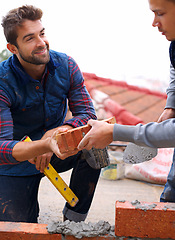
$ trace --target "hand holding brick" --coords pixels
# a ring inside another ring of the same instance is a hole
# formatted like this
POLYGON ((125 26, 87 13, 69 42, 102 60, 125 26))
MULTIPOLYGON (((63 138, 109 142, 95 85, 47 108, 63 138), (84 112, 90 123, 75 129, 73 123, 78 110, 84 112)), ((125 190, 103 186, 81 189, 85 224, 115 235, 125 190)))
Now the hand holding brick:
MULTIPOLYGON (((82 139, 85 134, 91 129, 91 126, 87 125, 73 129, 69 130, 66 132, 57 134, 56 137, 57 142, 61 153, 64 153, 70 151, 76 150, 77 147, 79 143, 82 139)), ((115 117, 111 117, 111 118, 104 120, 102 120, 108 123, 113 124, 116 122, 115 117)))

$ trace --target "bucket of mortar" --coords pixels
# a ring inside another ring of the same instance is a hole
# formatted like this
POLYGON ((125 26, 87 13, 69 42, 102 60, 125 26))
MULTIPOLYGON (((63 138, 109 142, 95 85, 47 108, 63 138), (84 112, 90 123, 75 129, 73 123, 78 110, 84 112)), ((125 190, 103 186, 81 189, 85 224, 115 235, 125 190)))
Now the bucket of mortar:
POLYGON ((115 151, 108 150, 109 157, 110 161, 110 165, 102 169, 101 174, 101 178, 109 180, 115 180, 122 179, 124 177, 125 171, 125 165, 123 159, 123 152, 115 151))

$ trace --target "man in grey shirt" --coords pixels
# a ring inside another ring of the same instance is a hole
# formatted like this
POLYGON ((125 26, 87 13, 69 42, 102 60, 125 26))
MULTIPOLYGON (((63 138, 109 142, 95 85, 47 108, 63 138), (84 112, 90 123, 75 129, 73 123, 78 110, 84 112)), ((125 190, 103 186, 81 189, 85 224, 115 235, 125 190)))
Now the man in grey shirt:
MULTIPOLYGON (((151 122, 145 125, 139 124, 135 126, 127 125, 113 124, 109 124, 105 122, 90 120, 88 123, 92 128, 86 135, 80 143, 78 147, 80 151, 84 148, 88 150, 93 147, 98 148, 103 148, 109 144, 113 141, 117 141, 132 142, 138 145, 143 146, 148 146, 154 148, 162 148, 175 147, 175 0, 148 0, 150 9, 154 14, 154 19, 152 25, 153 27, 157 27, 160 32, 165 36, 168 41, 171 41, 170 50, 170 58, 171 62, 170 71, 170 82, 169 86, 167 90, 167 102, 164 110, 157 122, 151 122)), ((175 153, 174 153, 172 166, 171 167, 164 190, 161 196, 160 201, 167 202, 175 202, 175 153)))

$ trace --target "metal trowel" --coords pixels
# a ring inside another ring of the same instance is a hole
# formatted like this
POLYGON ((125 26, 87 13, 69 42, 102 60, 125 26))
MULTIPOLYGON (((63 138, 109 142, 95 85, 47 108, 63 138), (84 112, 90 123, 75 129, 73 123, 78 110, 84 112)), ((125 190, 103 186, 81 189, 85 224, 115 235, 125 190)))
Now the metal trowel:
POLYGON ((133 143, 129 143, 126 148, 124 152, 123 159, 125 163, 132 164, 136 164, 151 160, 153 158, 156 156, 158 151, 157 148, 145 147, 139 146, 133 143))

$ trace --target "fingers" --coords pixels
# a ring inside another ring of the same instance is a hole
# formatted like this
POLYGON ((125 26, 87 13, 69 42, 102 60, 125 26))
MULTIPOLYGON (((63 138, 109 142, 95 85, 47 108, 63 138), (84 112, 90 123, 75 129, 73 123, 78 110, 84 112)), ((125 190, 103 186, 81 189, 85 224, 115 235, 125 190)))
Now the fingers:
POLYGON ((89 124, 92 128, 91 129, 80 142, 78 145, 77 149, 82 150, 82 149, 86 149, 89 150, 93 148, 91 147, 95 147, 97 143, 96 143, 95 139, 94 135, 95 137, 94 129, 97 129, 98 131, 98 126, 102 124, 105 124, 103 123, 102 123, 97 120, 90 119, 88 122, 88 126, 89 124))
POLYGON ((44 161, 46 160, 42 160, 42 156, 38 156, 35 161, 35 163, 36 169, 42 172, 43 172, 43 161, 46 162, 44 161))
POLYGON ((57 154, 56 154, 58 158, 61 158, 59 159, 63 160, 69 157, 70 156, 72 156, 78 153, 79 151, 80 150, 76 149, 75 150, 63 153, 60 153, 60 152, 57 154))
POLYGON ((40 156, 39 155, 36 159, 35 157, 35 163, 36 169, 40 171, 42 173, 43 173, 45 168, 49 165, 51 157, 52 157, 53 153, 46 153, 48 154, 44 154, 40 156))
POLYGON ((89 145, 87 138, 83 138, 80 142, 77 148, 79 150, 81 150, 85 148, 85 149, 90 150, 92 147, 90 143, 89 145))
POLYGON ((69 129, 66 127, 61 127, 57 129, 54 133, 54 135, 55 135, 59 133, 63 133, 68 131, 69 129))
MULTIPOLYGON (((54 154, 59 158, 63 160, 68 157, 71 156, 72 156, 78 153, 79 150, 77 149, 73 150, 63 153, 61 153, 59 148, 55 137, 57 133, 61 132, 59 131, 64 132, 61 129, 60 127, 60 129, 54 132, 50 140, 50 147, 54 154)), ((65 132, 69 129, 65 128, 62 128, 65 129, 66 129, 65 132)))
POLYGON ((33 158, 28 160, 31 164, 35 164, 36 160, 37 159, 33 158))
POLYGON ((99 121, 91 119, 90 119, 87 124, 91 126, 93 126, 95 124, 97 124, 95 123, 99 121))
POLYGON ((48 166, 53 155, 53 153, 51 152, 49 153, 47 153, 47 155, 45 167, 47 167, 48 166))

